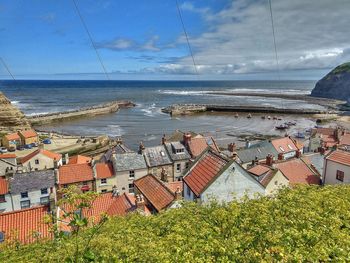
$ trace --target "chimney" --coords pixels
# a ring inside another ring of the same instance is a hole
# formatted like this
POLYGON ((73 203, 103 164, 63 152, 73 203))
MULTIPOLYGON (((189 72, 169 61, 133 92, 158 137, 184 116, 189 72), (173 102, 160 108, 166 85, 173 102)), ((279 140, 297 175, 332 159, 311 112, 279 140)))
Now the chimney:
POLYGON ((175 200, 181 200, 182 198, 182 193, 180 189, 180 187, 177 187, 176 191, 175 192, 175 200))
POLYGON ((69 164, 69 155, 70 154, 66 153, 64 158, 65 160, 65 164, 69 164))
POLYGON ((185 146, 188 146, 188 144, 191 140, 191 136, 192 137, 190 133, 184 133, 183 138, 183 142, 185 146))
POLYGON ((278 160, 284 160, 284 158, 283 153, 279 153, 278 156, 278 160))
POLYGON ((326 150, 325 149, 324 147, 320 147, 319 150, 320 154, 323 155, 324 155, 326 150))
POLYGON ((254 165, 258 165, 259 161, 257 155, 254 160, 254 165))
POLYGON ((112 196, 114 197, 118 197, 119 195, 119 190, 118 190, 116 185, 115 184, 112 188, 112 196))
POLYGON ((137 209, 143 211, 145 211, 145 204, 143 196, 140 194, 141 195, 136 195, 136 197, 135 204, 137 209))
POLYGON ((266 165, 271 167, 273 164, 274 158, 272 154, 268 154, 266 157, 266 165))
POLYGON ((296 157, 298 158, 302 157, 300 156, 302 155, 300 150, 297 150, 296 153, 296 157))
POLYGON ((165 169, 164 168, 163 166, 161 173, 161 180, 165 182, 168 182, 168 177, 167 179, 168 175, 165 169))
POLYGON ((236 147, 235 143, 232 143, 228 144, 228 151, 232 153, 235 152, 236 148, 236 147))
POLYGON ((250 148, 251 145, 249 140, 247 138, 245 146, 246 149, 250 148))
POLYGON ((141 141, 139 145, 139 154, 142 154, 145 149, 145 147, 142 141, 141 141))
POLYGON ((161 143, 163 145, 165 145, 166 141, 166 138, 165 133, 162 138, 161 143))
POLYGON ((58 164, 57 160, 54 160, 54 169, 57 169, 58 168, 58 164))

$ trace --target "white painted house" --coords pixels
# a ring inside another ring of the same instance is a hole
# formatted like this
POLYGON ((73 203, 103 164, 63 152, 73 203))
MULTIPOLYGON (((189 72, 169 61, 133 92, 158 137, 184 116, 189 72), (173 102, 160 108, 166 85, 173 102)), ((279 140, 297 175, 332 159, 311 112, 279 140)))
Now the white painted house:
POLYGON ((198 201, 205 203, 214 199, 220 202, 229 202, 236 198, 239 199, 246 195, 253 197, 257 194, 265 195, 265 187, 240 165, 236 162, 225 158, 219 154, 211 150, 208 150, 200 156, 196 160, 183 179, 184 183, 183 195, 185 200, 194 201, 198 201))
POLYGON ((332 152, 325 158, 325 159, 323 171, 323 184, 349 184, 350 182, 350 153, 346 151, 337 150, 332 152))
POLYGON ((37 150, 21 158, 20 161, 24 172, 43 170, 57 168, 62 165, 62 155, 47 150, 41 149, 37 149, 37 150))

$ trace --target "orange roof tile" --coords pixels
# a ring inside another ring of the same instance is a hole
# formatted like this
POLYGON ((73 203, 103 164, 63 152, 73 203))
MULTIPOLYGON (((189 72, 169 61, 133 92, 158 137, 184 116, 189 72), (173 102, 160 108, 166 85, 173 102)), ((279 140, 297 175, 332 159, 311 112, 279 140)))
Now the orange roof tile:
POLYGON ((198 138, 193 138, 188 142, 188 146, 189 150, 191 153, 192 157, 196 157, 203 153, 208 147, 209 147, 215 151, 219 152, 219 149, 216 144, 215 140, 211 137, 196 137, 198 138), (213 142, 209 144, 208 141, 213 142))
POLYGON ((0 154, 0 159, 7 159, 16 158, 16 154, 0 154))
POLYGON ((19 140, 20 140, 20 138, 18 134, 16 133, 11 133, 13 134, 9 134, 5 135, 5 136, 8 141, 19 140))
POLYGON ((4 195, 8 193, 9 192, 8 189, 8 182, 4 177, 0 177, 0 195, 4 195))
POLYGON ((147 175, 143 177, 134 181, 135 186, 148 201, 158 212, 164 209, 170 205, 174 200, 175 197, 173 193, 159 180, 154 176, 152 175, 147 175))
POLYGON ((114 176, 114 171, 113 167, 111 163, 97 163, 95 167, 96 169, 96 178, 99 179, 109 178, 114 176))
POLYGON ((219 174, 222 170, 230 161, 222 157, 214 152, 210 150, 202 155, 200 159, 196 161, 189 172, 184 178, 184 182, 189 186, 194 193, 198 196, 203 192, 219 174))
POLYGON ((249 169, 248 171, 253 174, 257 176, 260 176, 270 171, 272 169, 268 167, 260 164, 261 165, 257 165, 249 169))
POLYGON ((282 137, 284 138, 275 139, 271 141, 272 144, 279 154, 280 153, 287 153, 293 151, 297 151, 298 149, 292 139, 288 137, 282 137))
POLYGON ((340 142, 340 144, 343 145, 350 145, 350 134, 345 134, 341 137, 340 142))
POLYGON ((59 180, 59 184, 69 184, 87 181, 92 181, 93 179, 93 172, 91 166, 88 164, 67 164, 69 165, 64 165, 60 167, 59 166, 58 172, 59 170, 58 176, 59 180))
POLYGON ((26 209, 5 213, 0 214, 0 232, 3 232, 5 235, 5 241, 10 240, 18 240, 22 243, 28 243, 33 242, 37 239, 33 235, 38 236, 37 235, 41 238, 51 238, 48 225, 44 223, 44 219, 48 212, 48 206, 42 206, 26 209))
POLYGON ((91 163, 92 159, 91 157, 87 157, 82 155, 76 155, 69 158, 69 164, 76 164, 91 163))
POLYGON ((62 157, 62 155, 57 153, 52 152, 47 150, 41 149, 37 149, 31 153, 21 158, 20 161, 22 164, 28 161, 34 157, 39 154, 42 154, 49 158, 53 159, 55 161, 59 161, 62 157))
POLYGON ((350 166, 350 153, 345 151, 337 150, 335 151, 334 151, 327 156, 326 159, 329 160, 342 164, 348 166, 350 166))
POLYGON ((38 136, 36 132, 33 130, 22 130, 24 131, 19 131, 19 135, 20 134, 25 138, 37 137, 38 136))
POLYGON ((331 136, 330 135, 334 136, 335 130, 334 128, 316 128, 314 131, 315 133, 320 134, 327 136, 331 136))
POLYGON ((177 190, 178 188, 182 193, 183 191, 183 182, 181 181, 173 181, 175 182, 170 182, 166 183, 166 185, 174 194, 177 190))
POLYGON ((300 159, 296 158, 295 159, 291 159, 283 162, 277 163, 276 162, 275 167, 279 169, 288 179, 291 184, 320 184, 320 178, 309 168, 305 162, 300 159))

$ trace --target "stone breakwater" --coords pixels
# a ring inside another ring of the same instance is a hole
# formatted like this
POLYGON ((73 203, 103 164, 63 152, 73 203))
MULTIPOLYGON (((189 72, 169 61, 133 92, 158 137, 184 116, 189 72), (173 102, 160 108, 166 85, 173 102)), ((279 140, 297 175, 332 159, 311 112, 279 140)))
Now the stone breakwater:
POLYGON ((66 121, 79 118, 88 117, 94 117, 92 116, 107 114, 116 112, 122 108, 128 108, 136 106, 133 102, 129 101, 115 101, 112 102, 101 104, 89 107, 85 107, 80 109, 68 111, 51 113, 47 114, 42 114, 27 116, 28 121, 33 125, 39 125, 51 123, 51 122, 66 121))
POLYGON ((229 105, 221 105, 199 104, 176 104, 162 109, 162 112, 167 113, 173 116, 180 115, 186 115, 204 112, 237 112, 254 113, 277 114, 306 114, 304 115, 311 114, 319 114, 328 113, 330 112, 320 110, 312 109, 295 109, 279 108, 259 106, 251 106, 229 105))
POLYGON ((0 93, 0 131, 5 133, 19 130, 20 129, 25 129, 30 128, 30 124, 25 116, 16 106, 12 105, 10 100, 1 92, 0 93))

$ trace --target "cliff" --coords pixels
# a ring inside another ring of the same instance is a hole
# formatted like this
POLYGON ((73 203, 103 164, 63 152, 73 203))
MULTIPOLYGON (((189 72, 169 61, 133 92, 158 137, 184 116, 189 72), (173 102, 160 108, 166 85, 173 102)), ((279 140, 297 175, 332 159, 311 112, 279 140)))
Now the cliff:
POLYGON ((327 75, 317 82, 315 88, 311 91, 311 96, 329 98, 343 100, 350 102, 350 62, 338 66, 330 72, 327 75))
POLYGON ((14 131, 20 129, 30 128, 30 125, 28 121, 25 116, 18 108, 11 104, 11 102, 1 91, 0 93, 0 130, 1 132, 5 132, 14 131))

